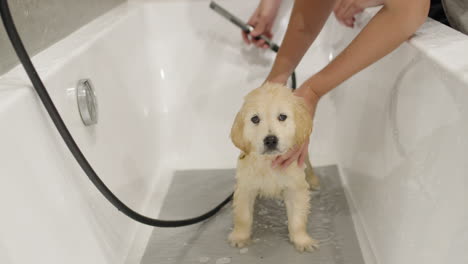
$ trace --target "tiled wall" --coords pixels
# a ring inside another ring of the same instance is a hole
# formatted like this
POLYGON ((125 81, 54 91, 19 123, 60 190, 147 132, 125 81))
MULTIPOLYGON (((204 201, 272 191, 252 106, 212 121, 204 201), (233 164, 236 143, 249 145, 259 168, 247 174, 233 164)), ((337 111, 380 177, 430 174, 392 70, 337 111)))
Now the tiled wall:
MULTIPOLYGON (((31 56, 37 53, 71 33, 83 25, 126 0, 26 0, 8 0, 15 23, 26 47, 31 56)), ((18 60, 15 54, 7 36, 2 23, 0 23, 0 75, 17 65, 18 60)))

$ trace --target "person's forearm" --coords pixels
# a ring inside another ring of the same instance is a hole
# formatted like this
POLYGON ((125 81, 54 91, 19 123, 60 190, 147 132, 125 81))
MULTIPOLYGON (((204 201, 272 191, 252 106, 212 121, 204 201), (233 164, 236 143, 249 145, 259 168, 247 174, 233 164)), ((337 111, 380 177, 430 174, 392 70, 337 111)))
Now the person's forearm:
POLYGON ((429 0, 389 0, 385 5, 374 17, 345 50, 340 54, 328 65, 318 73, 305 82, 309 84, 313 92, 320 97, 350 77, 386 55, 394 50, 412 35, 421 25, 426 19, 430 4, 429 0))
POLYGON ((325 22, 332 10, 335 2, 335 0, 296 0, 294 4, 286 33, 280 49, 277 55, 271 71, 266 81, 285 83, 304 55, 321 30, 325 22))

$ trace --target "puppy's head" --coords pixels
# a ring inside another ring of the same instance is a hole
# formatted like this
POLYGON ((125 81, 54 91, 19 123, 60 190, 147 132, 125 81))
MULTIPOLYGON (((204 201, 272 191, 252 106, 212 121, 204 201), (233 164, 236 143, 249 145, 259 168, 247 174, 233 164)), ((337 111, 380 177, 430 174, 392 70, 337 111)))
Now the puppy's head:
POLYGON ((290 149, 303 143, 309 137, 312 127, 312 121, 303 98, 293 95, 289 88, 279 84, 267 83, 249 93, 245 98, 244 104, 235 119, 231 132, 231 138, 235 146, 247 154, 251 152, 268 155, 278 155, 284 153, 290 149))

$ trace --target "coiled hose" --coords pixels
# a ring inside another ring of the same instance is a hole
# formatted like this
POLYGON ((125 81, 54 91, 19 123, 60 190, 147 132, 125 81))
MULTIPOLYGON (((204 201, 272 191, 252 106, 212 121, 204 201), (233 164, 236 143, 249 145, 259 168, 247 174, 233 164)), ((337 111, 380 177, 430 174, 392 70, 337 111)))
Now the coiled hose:
MULTIPOLYGON (((178 227, 190 225, 204 221, 214 215, 222 209, 225 205, 231 201, 233 194, 230 195, 215 207, 209 211, 199 216, 187 219, 175 220, 163 220, 151 218, 140 214, 130 208, 117 197, 104 183, 96 173, 76 143, 66 126, 56 107, 51 99, 26 50, 18 33, 11 15, 7 0, 0 0, 0 14, 11 43, 33 86, 54 124, 58 132, 73 156, 89 179, 108 201, 121 212, 132 219, 143 224, 158 227, 178 227)), ((294 78, 293 86, 295 89, 295 80, 294 78)))

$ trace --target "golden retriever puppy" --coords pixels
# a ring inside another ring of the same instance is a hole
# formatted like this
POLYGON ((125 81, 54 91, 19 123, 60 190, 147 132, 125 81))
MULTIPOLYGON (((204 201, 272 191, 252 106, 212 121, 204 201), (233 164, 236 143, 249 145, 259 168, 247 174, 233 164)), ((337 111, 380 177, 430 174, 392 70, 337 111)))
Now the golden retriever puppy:
POLYGON ((310 135, 312 127, 312 121, 303 98, 293 95, 290 89, 280 84, 266 83, 248 94, 242 107, 235 119, 231 132, 231 138, 235 146, 242 151, 238 160, 236 176, 236 184, 233 203, 234 229, 229 236, 230 245, 237 247, 244 247, 250 240, 253 218, 254 203, 257 196, 284 199, 287 211, 289 236, 291 241, 300 252, 313 250, 319 244, 306 233, 310 194, 308 181, 312 184, 318 184, 316 177, 311 175, 312 179, 306 181, 305 168, 299 167, 296 161, 285 169, 272 168, 272 161, 279 155, 305 142, 310 135))

